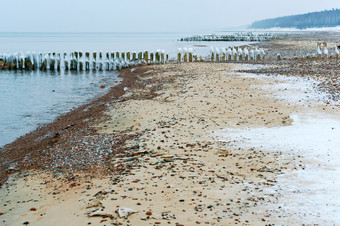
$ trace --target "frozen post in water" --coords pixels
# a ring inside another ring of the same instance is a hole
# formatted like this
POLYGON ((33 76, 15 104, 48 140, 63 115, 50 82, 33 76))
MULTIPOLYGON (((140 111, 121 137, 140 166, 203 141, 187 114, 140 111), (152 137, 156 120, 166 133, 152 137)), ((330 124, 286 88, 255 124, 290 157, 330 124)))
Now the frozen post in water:
POLYGON ((92 67, 94 71, 97 67, 96 63, 97 57, 97 53, 95 52, 93 52, 93 63, 92 61, 93 65, 92 67))
POLYGON ((90 70, 90 53, 89 52, 85 52, 85 70, 90 70))

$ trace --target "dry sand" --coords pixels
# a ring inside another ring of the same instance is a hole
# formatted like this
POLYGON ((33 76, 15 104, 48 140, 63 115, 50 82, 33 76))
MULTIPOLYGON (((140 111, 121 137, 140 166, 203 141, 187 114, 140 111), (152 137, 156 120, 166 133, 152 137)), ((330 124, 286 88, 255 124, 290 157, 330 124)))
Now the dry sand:
MULTIPOLYGON (((303 157, 293 153, 289 155, 280 152, 238 148, 226 142, 217 142, 214 138, 214 132, 227 128, 268 127, 286 126, 292 124, 291 113, 322 112, 338 116, 338 107, 329 104, 291 103, 271 97, 273 91, 260 88, 265 85, 272 86, 283 81, 274 78, 262 79, 238 73, 234 71, 249 69, 250 66, 234 64, 192 63, 146 66, 146 72, 141 75, 141 80, 149 83, 147 89, 157 90, 158 97, 148 100, 136 98, 112 105, 107 113, 109 120, 94 126, 101 134, 111 134, 118 131, 141 132, 141 136, 128 142, 126 147, 140 150, 132 157, 111 159, 114 166, 131 167, 131 171, 122 175, 114 174, 100 178, 83 178, 80 184, 63 184, 59 179, 40 172, 33 172, 6 185, 0 191, 1 212, 0 221, 2 225, 20 225, 27 221, 32 225, 106 225, 110 224, 135 225, 195 225, 200 224, 223 225, 238 224, 261 225, 267 224, 328 223, 326 219, 318 218, 308 213, 285 212, 281 210, 280 201, 283 191, 278 189, 276 195, 268 194, 266 190, 274 185, 278 176, 284 172, 303 168, 305 163, 303 157), (125 218, 119 218, 116 210, 127 207, 138 211, 125 218), (162 82, 162 87, 156 89, 152 82, 155 78, 162 82)), ((122 97, 128 99, 146 90, 131 89, 122 97)))

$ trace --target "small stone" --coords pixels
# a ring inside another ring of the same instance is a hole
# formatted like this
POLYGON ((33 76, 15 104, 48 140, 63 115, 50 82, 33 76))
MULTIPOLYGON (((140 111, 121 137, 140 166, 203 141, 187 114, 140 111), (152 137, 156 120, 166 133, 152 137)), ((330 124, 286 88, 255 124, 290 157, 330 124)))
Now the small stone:
POLYGON ((36 211, 36 208, 33 207, 29 210, 32 211, 36 211))
POLYGON ((152 213, 151 211, 147 211, 146 214, 147 215, 149 216, 153 214, 152 213))
POLYGON ((124 218, 122 217, 126 218, 130 215, 137 212, 136 210, 130 208, 122 207, 123 208, 119 208, 117 211, 120 218, 124 218))

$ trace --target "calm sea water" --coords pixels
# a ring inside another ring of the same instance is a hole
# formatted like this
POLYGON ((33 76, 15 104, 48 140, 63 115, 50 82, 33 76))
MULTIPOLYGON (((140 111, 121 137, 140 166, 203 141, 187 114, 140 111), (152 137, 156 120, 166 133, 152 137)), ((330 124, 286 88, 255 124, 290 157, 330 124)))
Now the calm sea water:
MULTIPOLYGON (((106 92, 106 89, 100 89, 100 85, 112 86, 117 78, 117 73, 113 72, 49 72, 33 71, 29 72, 23 71, 0 71, 0 147, 13 141, 18 137, 27 133, 33 130, 41 124, 53 121, 55 117, 64 113, 73 108, 81 105, 93 98, 106 92)), ((145 50, 154 51, 158 49, 163 49, 169 52, 171 58, 175 58, 178 48, 193 48, 195 54, 206 55, 209 53, 211 46, 218 47, 226 47, 236 45, 247 44, 236 42, 178 42, 177 40, 183 37, 194 35, 189 33, 0 33, 0 52, 3 53, 25 52, 29 51, 34 52, 54 52, 93 51, 141 51, 145 50)))

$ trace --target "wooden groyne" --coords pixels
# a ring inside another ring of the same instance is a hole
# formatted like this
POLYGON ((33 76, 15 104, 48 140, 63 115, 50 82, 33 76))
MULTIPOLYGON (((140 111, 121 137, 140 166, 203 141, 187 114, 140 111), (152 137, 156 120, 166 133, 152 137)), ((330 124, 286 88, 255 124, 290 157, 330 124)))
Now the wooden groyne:
POLYGON ((152 64, 167 63, 170 55, 163 50, 158 50, 154 52, 145 51, 139 52, 84 52, 78 51, 67 53, 48 52, 48 53, 23 52, 10 54, 0 53, 0 69, 7 70, 74 70, 78 71, 101 70, 119 70, 123 68, 145 64, 152 64))

